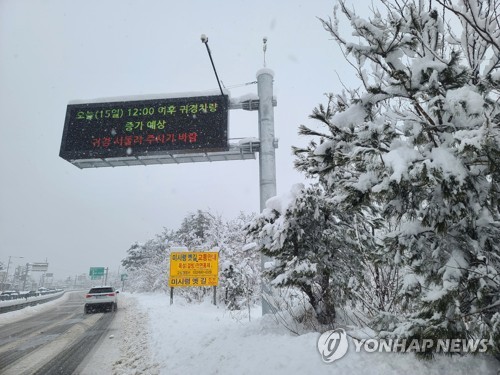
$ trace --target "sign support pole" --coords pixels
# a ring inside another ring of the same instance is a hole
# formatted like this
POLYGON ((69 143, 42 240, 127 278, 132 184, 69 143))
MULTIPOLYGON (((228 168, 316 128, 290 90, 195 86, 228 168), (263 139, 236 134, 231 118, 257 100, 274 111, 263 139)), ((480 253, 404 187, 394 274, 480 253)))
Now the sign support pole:
MULTIPOLYGON (((29 270, 29 263, 26 263, 25 274, 24 272, 23 279, 23 285, 22 289, 25 290, 27 279, 28 274, 29 270)), ((30 288, 31 290, 31 287, 30 288)))
MULTIPOLYGON (((264 68, 257 72, 257 85, 259 101, 258 117, 259 121, 259 137, 260 141, 259 162, 260 205, 260 211, 262 212, 265 206, 267 200, 276 195, 276 173, 275 152, 274 141, 275 143, 274 126, 273 91, 273 78, 274 74, 272 70, 264 68)), ((266 295, 270 290, 269 285, 262 283, 262 315, 271 313, 271 306, 266 299, 266 295)), ((271 258, 261 255, 261 266, 263 272, 267 262, 271 261, 271 258)))

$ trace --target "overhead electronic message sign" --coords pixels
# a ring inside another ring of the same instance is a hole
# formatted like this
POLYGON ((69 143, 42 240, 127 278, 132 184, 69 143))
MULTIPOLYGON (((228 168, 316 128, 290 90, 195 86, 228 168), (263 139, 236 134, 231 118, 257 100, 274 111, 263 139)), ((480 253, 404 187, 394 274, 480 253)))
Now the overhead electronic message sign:
POLYGON ((46 272, 48 269, 48 263, 32 263, 31 266, 31 271, 38 272, 46 272))
POLYGON ((218 286, 218 252, 172 252, 170 255, 170 268, 169 287, 175 287, 209 286, 218 286))
POLYGON ((60 152, 60 156, 67 161, 100 158, 114 158, 192 152, 228 151, 228 96, 205 96, 96 103, 68 104, 60 152))

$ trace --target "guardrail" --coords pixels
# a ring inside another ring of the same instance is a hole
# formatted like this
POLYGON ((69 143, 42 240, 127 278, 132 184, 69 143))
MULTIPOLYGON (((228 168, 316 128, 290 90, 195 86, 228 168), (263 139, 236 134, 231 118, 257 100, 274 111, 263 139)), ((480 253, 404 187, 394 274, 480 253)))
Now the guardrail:
POLYGON ((34 306, 48 302, 52 301, 61 297, 66 291, 62 291, 55 294, 51 295, 46 294, 40 297, 36 297, 22 298, 26 301, 21 301, 20 299, 5 301, 0 301, 0 314, 8 312, 13 311, 19 310, 29 306, 34 306))

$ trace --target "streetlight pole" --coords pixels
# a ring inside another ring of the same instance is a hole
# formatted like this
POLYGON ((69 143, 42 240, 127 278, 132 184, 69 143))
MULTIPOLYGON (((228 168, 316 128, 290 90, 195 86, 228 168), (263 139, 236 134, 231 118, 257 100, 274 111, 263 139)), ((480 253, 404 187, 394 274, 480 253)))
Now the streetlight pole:
POLYGON ((25 258, 22 256, 9 256, 9 258, 5 275, 3 280, 2 287, 2 292, 5 291, 5 285, 8 280, 8 276, 10 264, 11 262, 11 258, 25 258))

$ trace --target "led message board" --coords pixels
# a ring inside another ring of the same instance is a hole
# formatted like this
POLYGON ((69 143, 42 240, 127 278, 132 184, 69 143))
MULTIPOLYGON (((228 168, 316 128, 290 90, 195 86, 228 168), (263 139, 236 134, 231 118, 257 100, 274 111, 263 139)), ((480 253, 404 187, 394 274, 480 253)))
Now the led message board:
POLYGON ((31 271, 36 272, 46 272, 48 269, 48 263, 32 263, 31 266, 31 271))
POLYGON ((62 158, 69 161, 98 158, 113 158, 191 152, 228 151, 228 96, 199 96, 191 97, 98 103, 68 104, 60 152, 62 158))

